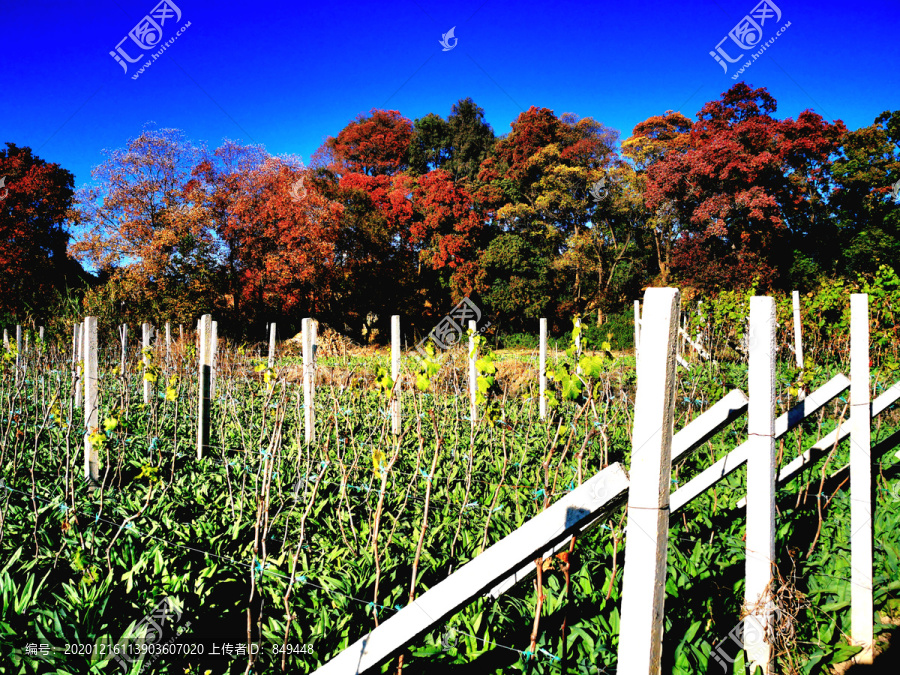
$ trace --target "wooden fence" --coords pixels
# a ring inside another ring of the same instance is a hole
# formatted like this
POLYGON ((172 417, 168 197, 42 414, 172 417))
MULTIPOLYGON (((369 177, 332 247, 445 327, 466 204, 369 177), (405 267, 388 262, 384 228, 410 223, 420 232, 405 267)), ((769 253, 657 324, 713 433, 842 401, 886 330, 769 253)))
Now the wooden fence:
MULTIPOLYGON (((389 618, 318 670, 323 675, 366 672, 379 666, 482 594, 497 598, 535 572, 534 560, 551 556, 608 518, 612 512, 627 503, 627 524, 617 671, 637 675, 660 673, 669 518, 742 465, 747 464, 747 495, 737 506, 745 511, 747 522, 743 644, 751 664, 773 673, 773 618, 777 610, 772 592, 776 526, 775 491, 844 440, 850 439, 849 473, 851 494, 851 638, 863 648, 856 660, 871 663, 873 650, 872 527, 872 461, 900 443, 900 433, 870 448, 870 421, 900 399, 900 381, 873 401, 869 399, 868 296, 851 295, 851 376, 837 375, 776 419, 775 412, 775 303, 770 297, 751 299, 748 336, 749 392, 733 390, 675 434, 674 429, 675 375, 684 343, 703 353, 698 340, 690 338, 681 322, 680 293, 672 288, 647 289, 643 305, 634 304, 638 387, 635 403, 631 464, 628 470, 619 464, 609 465, 389 618), (850 388, 851 423, 839 427, 778 469, 775 462, 775 442, 850 388), (746 412, 749 438, 672 493, 671 463, 687 456, 746 412)), ((89 434, 97 425, 97 318, 88 317, 74 328, 72 357, 78 394, 85 412, 84 462, 86 479, 97 483, 99 462, 89 434)), ((208 314, 198 321, 198 402, 197 457, 201 458, 209 446, 209 422, 216 361, 216 325, 208 314)), ((302 347, 305 442, 315 443, 315 322, 304 318, 302 347)), ((396 315, 391 319, 392 432, 401 433, 400 320, 396 315)), ((540 319, 539 416, 547 416, 546 391, 547 325, 540 319)), ((475 425, 476 348, 470 337, 468 366, 471 421, 475 425)), ((275 366, 275 324, 269 327, 269 369, 275 366)), ((144 324, 142 346, 148 349, 153 328, 144 324)), ((802 346, 796 331, 796 362, 802 366, 802 346)), ((166 366, 169 362, 171 330, 166 326, 166 366)), ((127 327, 121 330, 124 370, 127 327)), ((145 369, 151 364, 145 350, 145 369)))
POLYGON ((751 300, 749 340, 749 397, 736 389, 674 434, 675 375, 680 324, 680 295, 676 289, 647 289, 638 330, 638 378, 630 470, 613 463, 411 602, 316 671, 324 675, 354 674, 372 671, 482 594, 498 597, 535 571, 534 559, 550 556, 568 544, 571 535, 583 535, 627 501, 627 524, 617 671, 634 675, 661 673, 668 523, 673 514, 742 465, 747 463, 747 495, 740 505, 747 517, 745 592, 742 640, 751 666, 760 666, 765 674, 774 672, 773 627, 777 609, 772 591, 776 525, 775 492, 779 484, 786 483, 845 438, 850 438, 851 524, 851 639, 864 648, 855 658, 862 663, 872 662, 873 646, 871 462, 900 443, 900 433, 870 449, 870 421, 900 399, 900 381, 870 403, 869 390, 868 299, 864 294, 851 296, 851 379, 839 374, 776 419, 775 412, 775 307, 773 299, 759 296, 751 300), (850 387, 851 422, 828 434, 777 471, 775 463, 775 442, 850 387), (748 439, 674 492, 670 492, 672 461, 686 456, 744 413, 748 414, 748 439))

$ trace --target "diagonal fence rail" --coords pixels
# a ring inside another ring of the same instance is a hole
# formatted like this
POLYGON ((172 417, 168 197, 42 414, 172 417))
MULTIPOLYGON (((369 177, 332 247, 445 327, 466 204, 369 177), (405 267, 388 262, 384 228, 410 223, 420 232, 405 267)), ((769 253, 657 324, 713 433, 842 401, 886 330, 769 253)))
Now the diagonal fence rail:
MULTIPOLYGON (((687 456, 749 410, 749 399, 742 391, 734 390, 665 441, 666 419, 661 419, 662 440, 643 461, 658 462, 658 511, 669 516, 655 519, 663 540, 646 537, 649 541, 662 541, 663 551, 647 552, 648 542, 637 533, 630 539, 637 543, 631 556, 626 551, 625 572, 637 559, 646 565, 648 555, 655 557, 655 579, 644 578, 623 591, 623 617, 627 603, 631 603, 631 625, 620 624, 619 665, 628 662, 627 652, 640 648, 628 675, 660 673, 662 597, 647 590, 665 588, 665 564, 665 541, 669 517, 745 464, 755 462, 753 488, 737 507, 748 511, 748 540, 765 549, 769 540, 770 559, 747 546, 748 604, 743 624, 743 643, 752 662, 768 674, 774 671, 771 629, 775 610, 765 577, 774 559, 774 488, 793 479, 848 437, 856 445, 849 465, 837 471, 853 473, 852 463, 869 462, 900 444, 900 431, 870 450, 868 443, 869 422, 900 400, 900 381, 870 403, 857 387, 851 402, 868 408, 853 424, 842 424, 776 471, 773 456, 760 455, 760 448, 771 450, 775 442, 850 388, 852 381, 841 373, 775 419, 774 397, 758 402, 750 438, 670 494, 671 461, 687 456), (765 444, 754 440, 768 425, 772 431, 765 444)), ((568 545, 569 537, 589 532, 629 499, 630 480, 623 466, 613 463, 426 592, 316 671, 324 675, 346 675, 371 671, 483 593, 496 599, 535 572, 535 560, 547 558, 568 545)), ((655 414, 660 414, 660 391, 673 385, 664 379, 662 364, 676 357, 674 330, 661 340, 663 317, 650 314, 642 322, 638 388, 657 392, 642 399, 656 401, 655 414), (648 364, 656 364, 658 372, 653 372, 648 364)), ((765 393, 765 369, 774 372, 775 349, 751 345, 751 392, 765 393)), ((861 301, 854 297, 856 348, 851 353, 851 372, 860 373, 859 361, 868 365, 868 351, 861 346, 859 322, 868 320, 867 313, 860 312, 861 301)), ((864 648, 858 660, 871 662, 870 627, 856 618, 853 639, 864 648)), ((854 566, 871 571, 871 543, 868 548, 853 535, 854 566)), ((853 596, 867 612, 873 589, 855 581, 853 596)), ((760 330, 760 321, 774 322, 773 310, 770 317, 751 319, 751 331, 760 330)), ((869 475, 869 485, 857 485, 854 494, 870 489, 871 473, 856 471, 856 475, 869 475)), ((664 291, 678 299, 675 289, 649 289, 647 293, 664 291)), ((646 307, 662 306, 658 297, 646 307)), ((637 399, 635 420, 642 400, 637 399)))

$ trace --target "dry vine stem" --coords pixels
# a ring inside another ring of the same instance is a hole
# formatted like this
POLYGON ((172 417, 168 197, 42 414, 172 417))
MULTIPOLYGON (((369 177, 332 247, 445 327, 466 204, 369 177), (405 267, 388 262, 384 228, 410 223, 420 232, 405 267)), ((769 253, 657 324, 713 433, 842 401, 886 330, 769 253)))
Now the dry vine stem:
MULTIPOLYGON (((412 604, 415 599, 415 589, 419 562, 425 538, 427 528, 432 486, 432 478, 434 475, 442 443, 442 439, 438 433, 437 420, 432 409, 431 412, 432 419, 437 440, 428 478, 426 482, 426 491, 423 518, 412 568, 409 594, 408 599, 408 604, 412 604)), ((401 652, 398 661, 398 675, 402 672, 404 656, 401 652)))

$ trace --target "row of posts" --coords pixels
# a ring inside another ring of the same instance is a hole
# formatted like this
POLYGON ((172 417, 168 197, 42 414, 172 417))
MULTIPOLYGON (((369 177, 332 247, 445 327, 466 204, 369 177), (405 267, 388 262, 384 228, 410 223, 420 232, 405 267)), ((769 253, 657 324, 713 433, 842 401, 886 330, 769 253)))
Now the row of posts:
MULTIPOLYGON (((802 370, 804 365, 799 292, 795 290, 792 294, 792 311, 794 335, 794 351, 797 367, 802 370)), ((638 358, 641 328, 641 305, 640 300, 634 300, 634 350, 636 362, 638 358)), ((692 347, 699 351, 705 358, 709 358, 700 345, 700 335, 698 334, 695 342, 690 340, 687 335, 685 319, 685 326, 681 329, 682 339, 678 344, 682 347, 685 340, 690 341, 692 347)), ((686 362, 680 358, 680 351, 676 356, 676 360, 686 366, 686 362)), ((805 397, 801 391, 801 400, 805 397)), ((698 315, 700 310, 698 303, 698 315)))
MULTIPOLYGON (((634 418, 634 432, 629 487, 618 662, 618 671, 636 675, 657 675, 661 669, 671 477, 672 440, 674 429, 675 377, 680 296, 677 289, 649 289, 645 297, 644 315, 646 331, 641 336, 637 374, 638 384, 634 418)), ((743 639, 751 669, 760 668, 765 675, 775 672, 773 637, 776 617, 775 588, 776 489, 775 394, 776 343, 775 302, 771 297, 753 297, 750 302, 750 332, 755 338, 749 342, 748 443, 753 444, 747 455, 746 558, 743 639)), ((868 295, 851 294, 850 436, 851 642, 864 648, 855 661, 871 664, 873 653, 873 555, 871 426, 868 295)))
MULTIPOLYGON (((16 382, 17 386, 21 378, 21 373, 22 359, 23 355, 29 351, 29 344, 28 333, 23 331, 22 325, 16 325, 15 329, 16 337, 16 354, 15 358, 16 382)), ((5 350, 9 352, 10 346, 10 339, 7 329, 3 329, 3 341, 5 350)), ((42 342, 44 338, 44 326, 39 326, 39 340, 42 342)))
MULTIPOLYGON (((89 437, 97 428, 97 352, 96 317, 86 317, 83 323, 74 324, 72 367, 75 384, 75 404, 79 409, 84 402, 86 421, 85 448, 85 475, 93 481, 98 480, 98 462, 89 437), (83 373, 78 373, 79 364, 83 364, 83 373)), ((208 313, 198 321, 198 377, 199 385, 198 402, 197 457, 201 459, 209 447, 211 401, 215 395, 215 374, 217 343, 217 324, 208 313)), ((302 324, 303 385, 305 442, 315 442, 315 363, 316 325, 312 319, 304 318, 302 324)), ((391 375, 394 385, 389 408, 393 434, 399 434, 401 430, 401 364, 400 316, 394 314, 391 318, 391 375)), ((539 387, 540 391, 539 408, 540 419, 547 417, 547 319, 540 318, 539 387)), ((469 343, 468 371, 470 402, 470 417, 473 427, 477 420, 477 352, 474 333, 476 324, 472 320, 469 326, 472 330, 469 343)), ((142 359, 145 369, 150 366, 152 357, 151 346, 154 330, 151 324, 142 324, 142 359)), ((119 330, 121 350, 120 372, 124 374, 127 366, 128 326, 124 323, 119 330)), ((269 325, 268 368, 274 372, 276 339, 276 323, 269 325)), ((171 356, 171 325, 165 325, 166 367, 168 372, 171 356)), ((143 384, 143 401, 149 405, 153 392, 152 382, 145 378, 143 384)))

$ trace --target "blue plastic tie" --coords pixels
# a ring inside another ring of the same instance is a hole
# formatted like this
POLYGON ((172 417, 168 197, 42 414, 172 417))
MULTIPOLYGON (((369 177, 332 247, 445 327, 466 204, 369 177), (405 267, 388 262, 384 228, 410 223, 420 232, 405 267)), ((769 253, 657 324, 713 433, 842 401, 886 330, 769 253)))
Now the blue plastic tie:
POLYGON ((545 649, 544 648, 540 648, 540 652, 541 652, 555 661, 560 661, 561 659, 557 656, 549 652, 545 649))

